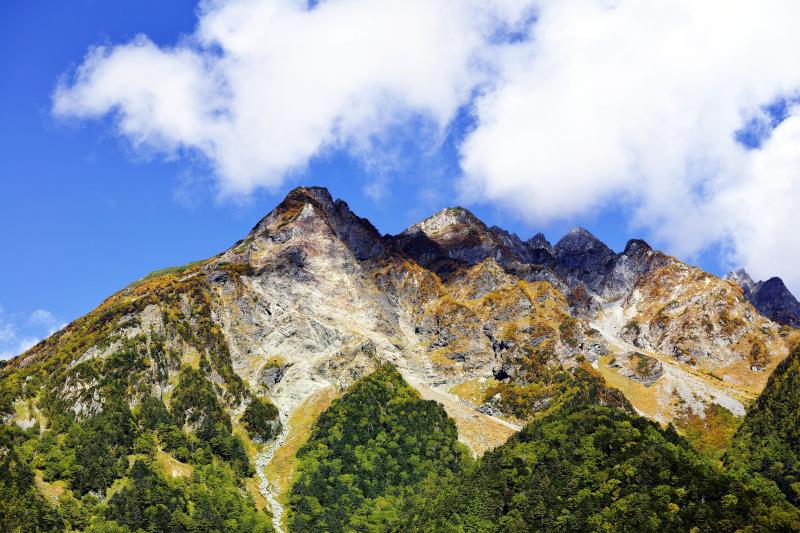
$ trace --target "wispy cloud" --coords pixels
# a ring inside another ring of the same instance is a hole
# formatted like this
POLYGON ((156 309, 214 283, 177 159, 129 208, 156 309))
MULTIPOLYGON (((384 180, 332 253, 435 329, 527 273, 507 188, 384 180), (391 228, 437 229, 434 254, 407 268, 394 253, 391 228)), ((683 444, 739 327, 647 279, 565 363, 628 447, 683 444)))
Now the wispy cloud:
POLYGON ((53 314, 49 311, 44 309, 37 309, 31 313, 29 320, 32 324, 48 326, 51 326, 58 321, 53 314))
MULTIPOLYGON (((800 3, 775 0, 683 0, 640 2, 629 0, 408 0, 329 0, 312 5, 300 0, 222 0, 201 3, 197 28, 173 47, 159 47, 143 35, 124 45, 91 49, 82 66, 59 85, 54 95, 53 111, 61 117, 113 117, 118 131, 138 147, 175 157, 200 153, 212 164, 222 196, 246 195, 257 187, 277 187, 325 150, 347 150, 364 161, 383 161, 397 134, 409 134, 403 123, 421 123, 419 146, 438 146, 442 135, 465 108, 474 120, 459 149, 462 201, 495 203, 536 224, 572 217, 593 210, 623 207, 632 213, 631 222, 676 253, 689 257, 712 244, 724 243, 730 262, 747 267, 757 277, 779 274, 800 291, 800 240, 784 238, 787 229, 800 227, 800 134, 800 117, 791 103, 800 89, 800 70, 794 57, 800 46, 800 3), (764 109, 778 100, 790 102, 782 121, 772 121, 764 109), (747 126, 757 128, 758 143, 746 146, 739 132, 747 126)), ((366 194, 380 197, 380 180, 366 194)))
POLYGON ((2 324, 0 327, 0 344, 7 343, 15 340, 16 336, 16 331, 14 327, 10 324, 2 324))
POLYGON ((23 353, 44 338, 56 332, 67 325, 59 322, 52 312, 44 309, 38 309, 30 313, 8 313, 0 306, 0 359, 7 359, 23 353))

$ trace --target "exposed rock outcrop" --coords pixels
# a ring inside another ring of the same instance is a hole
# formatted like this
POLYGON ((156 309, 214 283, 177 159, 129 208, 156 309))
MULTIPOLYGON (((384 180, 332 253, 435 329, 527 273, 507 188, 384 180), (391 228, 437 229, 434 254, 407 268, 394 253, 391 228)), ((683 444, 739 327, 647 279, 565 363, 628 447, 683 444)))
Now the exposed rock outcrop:
POLYGON ((743 268, 725 275, 726 279, 740 286, 747 298, 760 313, 777 323, 797 328, 800 327, 800 303, 789 290, 781 279, 777 277, 773 277, 765 281, 754 282, 747 272, 743 268))
POLYGON ((605 278, 613 268, 616 257, 614 252, 587 230, 577 226, 561 239, 554 247, 555 256, 560 267, 564 272, 568 281, 580 281, 593 291, 599 290, 605 278))
POLYGON ((652 386, 657 380, 663 376, 664 370, 663 364, 658 360, 639 352, 628 352, 616 356, 609 364, 610 367, 620 369, 621 374, 648 387, 652 386))

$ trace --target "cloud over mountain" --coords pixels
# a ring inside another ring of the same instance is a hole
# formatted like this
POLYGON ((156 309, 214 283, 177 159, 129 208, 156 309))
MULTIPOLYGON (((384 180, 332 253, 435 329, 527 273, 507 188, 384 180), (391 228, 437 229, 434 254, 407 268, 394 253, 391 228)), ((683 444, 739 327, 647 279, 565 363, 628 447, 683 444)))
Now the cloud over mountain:
POLYGON ((9 313, 0 305, 0 361, 17 355, 32 347, 43 338, 52 334, 66 325, 59 322, 52 312, 45 309, 37 309, 28 315, 23 313, 9 313))
POLYGON ((632 209, 633 223, 647 228, 679 255, 691 254, 718 240, 730 247, 731 259, 766 277, 778 271, 798 288, 800 278, 794 268, 800 249, 785 239, 784 232, 800 223, 794 204, 800 196, 800 146, 792 100, 800 86, 800 67, 792 52, 800 43, 793 21, 800 17, 800 6, 786 2, 540 2, 533 38, 522 44, 505 64, 497 85, 475 102, 478 126, 461 146, 464 188, 471 198, 503 203, 535 222, 564 218, 611 204, 632 209), (788 117, 776 126, 764 107, 779 101, 788 106, 788 117), (758 138, 760 147, 747 146, 738 140, 744 130, 758 138))
POLYGON ((434 137, 447 132, 459 110, 468 109, 475 121, 460 142, 460 188, 466 200, 493 202, 536 224, 605 208, 629 209, 632 225, 646 228, 654 239, 678 254, 690 255, 720 243, 732 262, 744 266, 760 279, 780 274, 796 292, 800 282, 795 266, 800 254, 800 240, 786 238, 785 232, 800 225, 795 204, 800 195, 800 120, 793 103, 800 85, 798 60, 800 6, 792 2, 769 0, 763 2, 582 0, 577 2, 416 0, 407 2, 332 0, 312 4, 297 0, 219 0, 200 3, 197 30, 171 47, 159 47, 143 35, 126 44, 92 49, 79 69, 60 84, 53 97, 56 115, 79 118, 113 116, 120 133, 136 144, 174 156, 189 152, 203 154, 213 166, 223 195, 242 195, 258 187, 276 187, 318 154, 343 149, 367 158, 404 124, 420 120, 433 126, 434 137), (780 114, 766 107, 779 102, 780 114))
POLYGON ((58 87, 53 98, 56 115, 86 117, 114 114, 120 132, 137 145, 147 145, 171 155, 186 149, 200 152, 210 160, 219 177, 223 194, 249 193, 257 186, 278 186, 291 171, 305 165, 311 157, 327 149, 367 150, 373 137, 412 117, 421 117, 443 129, 479 83, 485 80, 497 32, 512 27, 524 12, 525 2, 513 0, 493 2, 444 0, 380 1, 342 0, 323 2, 313 7, 296 0, 233 0, 201 3, 196 31, 173 48, 159 47, 143 35, 125 45, 93 48, 73 77, 58 87))

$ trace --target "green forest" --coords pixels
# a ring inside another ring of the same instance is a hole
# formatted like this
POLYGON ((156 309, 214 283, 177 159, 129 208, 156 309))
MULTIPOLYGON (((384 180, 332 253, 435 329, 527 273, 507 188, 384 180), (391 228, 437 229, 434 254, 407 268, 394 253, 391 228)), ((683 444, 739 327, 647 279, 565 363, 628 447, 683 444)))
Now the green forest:
POLYGON ((444 532, 579 531, 800 531, 800 514, 774 483, 751 470, 724 468, 697 452, 670 425, 665 429, 624 409, 607 404, 608 391, 579 368, 572 379, 577 393, 557 409, 530 423, 507 443, 475 460, 461 452, 454 429, 440 406, 420 399, 394 368, 387 366, 355 385, 321 417, 308 444, 300 451, 301 469, 291 494, 291 531, 440 531, 444 532))
POLYGON ((256 509, 252 498, 242 490, 243 479, 253 475, 253 467, 240 437, 233 434, 231 420, 212 385, 201 370, 183 367, 168 408, 161 399, 146 395, 133 410, 113 383, 106 385, 107 398, 98 414, 79 420, 62 413, 53 416, 54 423, 42 432, 38 423, 26 430, 7 425, 0 426, 0 447, 4 452, 0 464, 0 521, 3 531, 85 531, 96 532, 175 531, 272 531, 270 516, 256 509), (42 485, 64 488, 55 507, 47 503, 36 486, 37 474, 42 485), (165 471, 163 456, 178 463, 190 475, 174 476, 165 471))
POLYGON ((291 531, 386 531, 398 524, 402 517, 416 510, 420 491, 438 486, 449 480, 466 465, 467 450, 457 442, 456 426, 438 403, 420 399, 419 394, 406 383, 394 367, 386 365, 356 384, 320 416, 310 440, 298 453, 300 463, 299 474, 291 491, 289 525, 291 531))
POLYGON ((790 501, 800 506, 800 348, 797 348, 773 371, 765 389, 753 405, 738 430, 724 459, 728 467, 739 472, 760 475, 776 483, 790 501))
MULTIPOLYGON (((762 395, 752 406, 721 463, 695 450, 671 425, 665 428, 636 414, 624 398, 584 365, 558 373, 559 400, 503 445, 474 460, 459 440, 455 424, 438 403, 423 399, 389 363, 351 385, 315 422, 309 439, 297 453, 298 466, 288 500, 286 525, 293 532, 362 532, 685 531, 689 532, 800 531, 798 460, 799 449, 800 350, 795 350, 775 371, 762 395)), ((209 378, 210 363, 203 357, 198 368, 182 367, 168 402, 147 394, 130 408, 130 383, 122 378, 125 368, 134 367, 142 349, 132 345, 108 359, 100 370, 104 401, 92 416, 76 417, 56 402, 47 406, 50 423, 44 430, 38 423, 26 429, 11 425, 0 426, 0 523, 3 531, 174 532, 225 531, 273 531, 270 514, 257 506, 243 484, 254 475, 254 465, 215 384, 209 378), (55 506, 43 495, 42 487, 61 487, 55 506), (184 468, 181 476, 168 468, 184 468)), ((271 440, 281 430, 276 407, 252 393, 237 422, 254 442, 271 440)))

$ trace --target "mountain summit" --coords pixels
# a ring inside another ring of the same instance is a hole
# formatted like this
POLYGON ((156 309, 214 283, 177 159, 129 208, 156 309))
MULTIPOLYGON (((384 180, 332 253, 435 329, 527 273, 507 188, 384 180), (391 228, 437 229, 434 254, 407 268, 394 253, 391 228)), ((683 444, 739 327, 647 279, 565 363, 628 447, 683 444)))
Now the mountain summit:
POLYGON ((794 327, 800 327, 800 304, 781 279, 777 277, 773 277, 765 281, 754 282, 748 273, 742 268, 726 275, 724 279, 734 282, 741 287, 746 297, 760 313, 778 323, 794 327))
POLYGON ((422 264, 433 266, 434 270, 455 268, 456 263, 472 265, 490 257, 500 263, 525 262, 529 259, 529 247, 516 234, 511 234, 497 226, 489 227, 468 210, 461 207, 444 209, 420 222, 411 226, 394 238, 398 246, 422 264))

